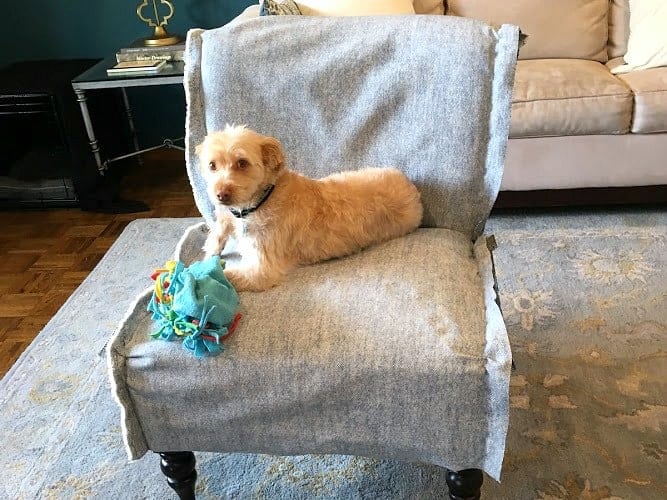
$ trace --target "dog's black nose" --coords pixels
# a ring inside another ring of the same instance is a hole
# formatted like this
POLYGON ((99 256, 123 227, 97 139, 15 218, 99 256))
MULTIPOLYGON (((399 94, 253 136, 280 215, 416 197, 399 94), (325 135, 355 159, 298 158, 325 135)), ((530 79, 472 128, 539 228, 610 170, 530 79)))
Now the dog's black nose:
POLYGON ((217 193, 217 198, 220 202, 225 203, 229 203, 231 199, 231 194, 227 191, 222 191, 217 193))

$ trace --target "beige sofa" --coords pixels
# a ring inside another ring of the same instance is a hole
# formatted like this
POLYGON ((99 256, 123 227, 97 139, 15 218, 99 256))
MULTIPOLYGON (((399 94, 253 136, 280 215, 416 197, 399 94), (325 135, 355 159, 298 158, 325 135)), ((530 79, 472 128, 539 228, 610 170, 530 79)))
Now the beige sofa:
MULTIPOLYGON (((494 24, 511 23, 519 25, 529 37, 519 56, 513 102, 510 138, 502 187, 503 194, 549 190, 565 193, 574 188, 599 188, 667 185, 667 67, 632 72, 616 76, 609 69, 623 63, 629 32, 629 0, 505 0, 448 0, 447 14, 478 18, 494 24)), ((416 14, 439 14, 445 10, 432 0, 414 0, 416 14)), ((258 6, 252 6, 240 18, 257 16, 258 6)))
POLYGON ((519 56, 513 101, 512 121, 502 191, 523 191, 577 188, 667 185, 667 66, 614 76, 609 69, 623 63, 629 32, 629 0, 521 0, 449 0, 448 14, 480 18, 494 23, 511 22, 519 25, 529 37, 519 56))

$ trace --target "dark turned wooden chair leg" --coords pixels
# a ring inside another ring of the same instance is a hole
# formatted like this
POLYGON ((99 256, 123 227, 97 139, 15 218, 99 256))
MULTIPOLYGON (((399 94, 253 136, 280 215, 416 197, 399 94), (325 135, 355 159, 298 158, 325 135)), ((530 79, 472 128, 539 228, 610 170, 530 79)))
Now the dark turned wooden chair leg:
POLYGON ((449 488, 449 498, 452 500, 479 500, 481 495, 481 489, 483 482, 483 472, 479 469, 468 469, 457 472, 447 469, 446 474, 446 481, 449 488))
POLYGON ((167 478, 169 486, 177 493, 180 500, 195 500, 195 486, 197 475, 195 468, 196 464, 194 453, 190 452, 163 452, 158 454, 162 457, 160 465, 162 472, 167 478))

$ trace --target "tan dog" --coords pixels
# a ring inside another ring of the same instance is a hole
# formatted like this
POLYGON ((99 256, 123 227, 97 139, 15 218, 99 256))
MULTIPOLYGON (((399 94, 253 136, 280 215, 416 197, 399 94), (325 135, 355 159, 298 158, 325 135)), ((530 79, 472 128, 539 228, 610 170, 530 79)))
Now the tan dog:
POLYGON ((209 134, 196 150, 207 186, 208 194, 215 206, 216 222, 211 229, 203 250, 208 256, 220 254, 229 236, 234 233, 242 258, 240 267, 226 269, 224 273, 237 290, 263 291, 279 284, 292 268, 354 253, 370 245, 403 235, 417 228, 422 218, 422 208, 418 190, 399 170, 390 168, 374 168, 338 173, 319 180, 312 180, 287 169, 281 145, 275 138, 263 136, 243 126, 228 126, 224 130, 209 134))

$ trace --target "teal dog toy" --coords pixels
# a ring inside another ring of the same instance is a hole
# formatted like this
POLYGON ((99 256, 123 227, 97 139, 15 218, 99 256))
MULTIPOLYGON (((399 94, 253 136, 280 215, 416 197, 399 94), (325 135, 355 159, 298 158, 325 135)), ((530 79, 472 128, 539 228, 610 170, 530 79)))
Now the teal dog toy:
POLYGON ((154 290, 147 310, 153 313, 152 318, 158 323, 158 329, 150 337, 169 341, 181 339, 185 348, 201 359, 207 354, 214 355, 225 350, 222 342, 234 332, 241 318, 238 312, 239 300, 237 293, 224 274, 224 262, 216 255, 205 260, 196 262, 187 268, 180 261, 167 261, 165 268, 156 270, 151 277, 155 282, 154 290))

